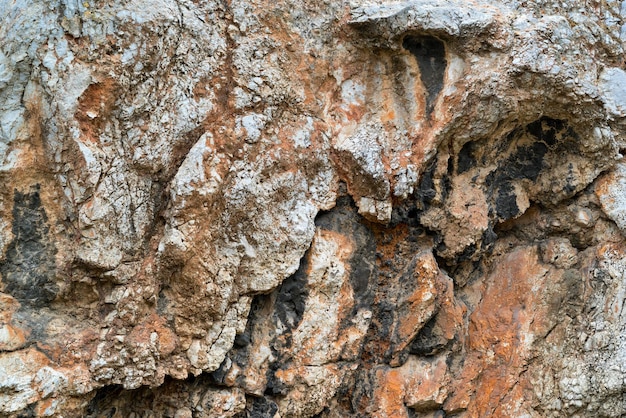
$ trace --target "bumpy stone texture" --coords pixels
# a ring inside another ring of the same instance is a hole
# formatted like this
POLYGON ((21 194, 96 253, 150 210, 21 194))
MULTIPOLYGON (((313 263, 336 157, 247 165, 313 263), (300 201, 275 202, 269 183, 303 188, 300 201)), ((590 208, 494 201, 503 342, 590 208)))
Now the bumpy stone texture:
POLYGON ((626 143, 626 4, 615 0, 563 1, 408 0, 404 1, 118 0, 0 1, 0 310, 0 416, 127 417, 482 417, 617 416, 626 415, 626 319, 623 308, 626 292, 626 166, 622 161, 626 143))

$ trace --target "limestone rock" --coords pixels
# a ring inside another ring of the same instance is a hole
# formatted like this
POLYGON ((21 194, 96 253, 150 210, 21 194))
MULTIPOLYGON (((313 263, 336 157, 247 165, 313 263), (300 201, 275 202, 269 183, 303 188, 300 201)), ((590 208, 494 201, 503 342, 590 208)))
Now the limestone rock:
POLYGON ((625 416, 623 394, 626 389, 625 238, 626 75, 623 58, 626 39, 626 3, 615 0, 581 2, 464 0, 340 1, 181 0, 133 1, 16 0, 0 2, 0 269, 0 416, 152 417, 474 417, 625 416))

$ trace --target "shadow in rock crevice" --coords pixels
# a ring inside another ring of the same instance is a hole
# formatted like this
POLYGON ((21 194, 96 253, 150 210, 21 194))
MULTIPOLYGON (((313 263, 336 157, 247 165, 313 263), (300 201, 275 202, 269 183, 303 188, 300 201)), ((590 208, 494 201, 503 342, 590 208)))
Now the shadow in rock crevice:
POLYGON ((403 47, 411 53, 416 58, 420 72, 421 79, 426 91, 426 112, 428 117, 433 112, 434 106, 436 100, 443 87, 445 76, 445 72, 447 65, 445 45, 442 41, 435 37, 426 35, 407 35, 403 41, 403 47))

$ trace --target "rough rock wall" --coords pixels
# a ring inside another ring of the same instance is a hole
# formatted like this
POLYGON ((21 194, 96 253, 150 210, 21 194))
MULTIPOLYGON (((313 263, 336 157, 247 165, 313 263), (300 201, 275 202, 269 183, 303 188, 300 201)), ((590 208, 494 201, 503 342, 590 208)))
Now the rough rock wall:
POLYGON ((13 417, 475 417, 621 416, 626 413, 626 163, 621 163, 626 144, 626 4, 615 0, 560 1, 410 0, 406 1, 158 0, 12 0, 0 2, 0 398, 0 416, 13 417))

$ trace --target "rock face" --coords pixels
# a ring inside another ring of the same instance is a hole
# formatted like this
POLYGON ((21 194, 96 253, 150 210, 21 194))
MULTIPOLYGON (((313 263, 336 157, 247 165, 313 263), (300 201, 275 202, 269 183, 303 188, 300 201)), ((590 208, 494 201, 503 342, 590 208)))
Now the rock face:
POLYGON ((0 292, 0 417, 9 417, 531 417, 613 417, 626 415, 626 239, 626 64, 626 3, 612 0, 582 2, 457 0, 355 1, 168 0, 14 1, 0 2, 0 292))

